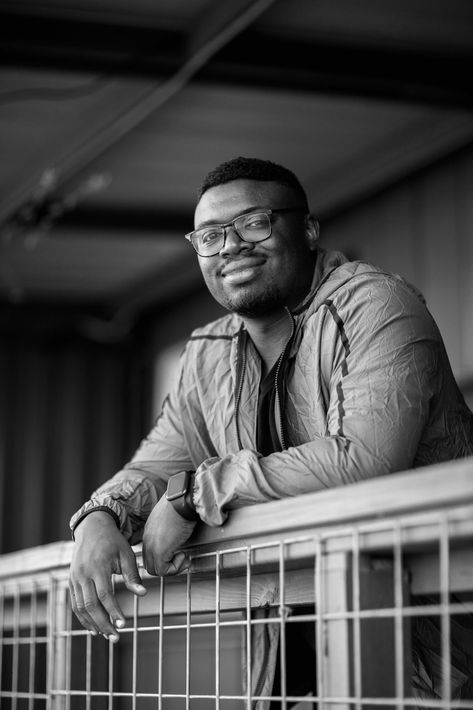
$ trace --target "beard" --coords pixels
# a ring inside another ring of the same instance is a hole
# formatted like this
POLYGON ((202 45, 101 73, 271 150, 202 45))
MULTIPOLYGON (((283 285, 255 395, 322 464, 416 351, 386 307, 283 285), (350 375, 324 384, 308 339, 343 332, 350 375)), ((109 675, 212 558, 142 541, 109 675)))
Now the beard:
POLYGON ((242 317, 255 318, 267 316, 284 308, 288 299, 288 295, 283 293, 277 283, 266 284, 263 289, 243 289, 239 292, 230 294, 220 294, 215 298, 225 309, 242 317))

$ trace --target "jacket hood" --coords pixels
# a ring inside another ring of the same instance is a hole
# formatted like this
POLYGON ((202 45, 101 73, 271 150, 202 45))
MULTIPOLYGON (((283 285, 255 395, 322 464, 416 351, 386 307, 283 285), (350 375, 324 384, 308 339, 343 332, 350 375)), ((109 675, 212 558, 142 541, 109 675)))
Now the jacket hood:
POLYGON ((337 251, 329 251, 319 248, 310 291, 298 307, 291 312, 295 317, 310 308, 311 312, 319 307, 321 303, 332 298, 337 291, 355 277, 364 274, 376 274, 402 282, 411 292, 425 304, 425 300, 421 292, 401 276, 393 273, 388 273, 366 261, 349 261, 345 255, 337 251))
MULTIPOLYGON (((335 272, 341 266, 345 264, 351 264, 348 260, 341 252, 335 251, 328 251, 319 247, 313 276, 310 289, 308 293, 300 304, 293 310, 293 314, 296 315, 303 312, 313 301, 318 292, 322 289, 328 280, 329 276, 335 272)), ((348 269, 346 273, 339 273, 337 279, 330 279, 330 287, 324 289, 324 298, 329 297, 330 293, 336 290, 352 276, 353 269, 348 269)))

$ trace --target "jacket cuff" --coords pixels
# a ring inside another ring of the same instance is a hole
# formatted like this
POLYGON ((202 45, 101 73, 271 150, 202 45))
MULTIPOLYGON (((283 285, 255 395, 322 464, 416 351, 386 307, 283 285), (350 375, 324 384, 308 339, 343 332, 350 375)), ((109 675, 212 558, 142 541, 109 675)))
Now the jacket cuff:
POLYGON ((69 524, 71 531, 73 541, 74 539, 74 534, 77 527, 82 520, 91 513, 98 511, 103 511, 109 513, 115 521, 118 529, 121 530, 122 526, 122 519, 124 512, 122 508, 118 502, 112 499, 109 499, 105 502, 99 502, 92 500, 85 503, 72 517, 69 524))
POLYGON ((218 491, 215 490, 215 479, 209 473, 209 469, 213 463, 217 463, 221 460, 217 457, 205 460, 198 469, 194 477, 194 484, 192 494, 192 501, 201 520, 206 524, 212 527, 217 527, 223 525, 228 518, 228 514, 224 511, 219 503, 219 498, 218 491))

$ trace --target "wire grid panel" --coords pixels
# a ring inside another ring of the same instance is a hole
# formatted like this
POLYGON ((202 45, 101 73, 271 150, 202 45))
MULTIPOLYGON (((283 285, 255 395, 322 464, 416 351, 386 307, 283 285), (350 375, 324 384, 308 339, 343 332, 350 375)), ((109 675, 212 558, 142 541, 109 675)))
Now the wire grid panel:
POLYGON ((51 635, 53 627, 51 617, 54 607, 54 583, 50 577, 43 579, 26 579, 0 584, 0 707, 4 710, 37 710, 49 708, 48 691, 51 667, 50 662, 51 635))
POLYGON ((78 625, 71 613, 65 575, 7 581, 0 588, 1 709, 129 710, 206 708, 272 710, 279 708, 347 708, 416 707, 473 709, 473 547, 471 506, 441 514, 406 515, 399 519, 349 525, 276 540, 256 541, 239 546, 195 552, 190 572, 171 579, 145 578, 149 593, 143 598, 133 597, 117 579, 116 592, 128 622, 117 644, 92 636, 78 625))
POLYGON ((194 554, 191 571, 176 578, 148 580, 149 594, 143 598, 134 597, 117 584, 117 593, 128 622, 117 645, 95 638, 76 626, 69 612, 64 629, 56 631, 56 644, 62 642, 64 664, 57 663, 53 698, 63 698, 65 708, 164 708, 168 710, 216 708, 233 709, 404 707, 473 708, 473 631, 473 580, 471 571, 472 539, 451 540, 467 511, 459 515, 426 515, 350 526, 305 535, 194 554))

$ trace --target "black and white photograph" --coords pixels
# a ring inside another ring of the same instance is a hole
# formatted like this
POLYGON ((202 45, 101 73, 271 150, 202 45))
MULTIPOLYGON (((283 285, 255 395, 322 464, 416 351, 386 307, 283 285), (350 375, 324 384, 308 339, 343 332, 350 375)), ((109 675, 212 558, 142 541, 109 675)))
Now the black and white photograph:
POLYGON ((1 0, 0 22, 0 710, 473 710, 473 0, 1 0))

